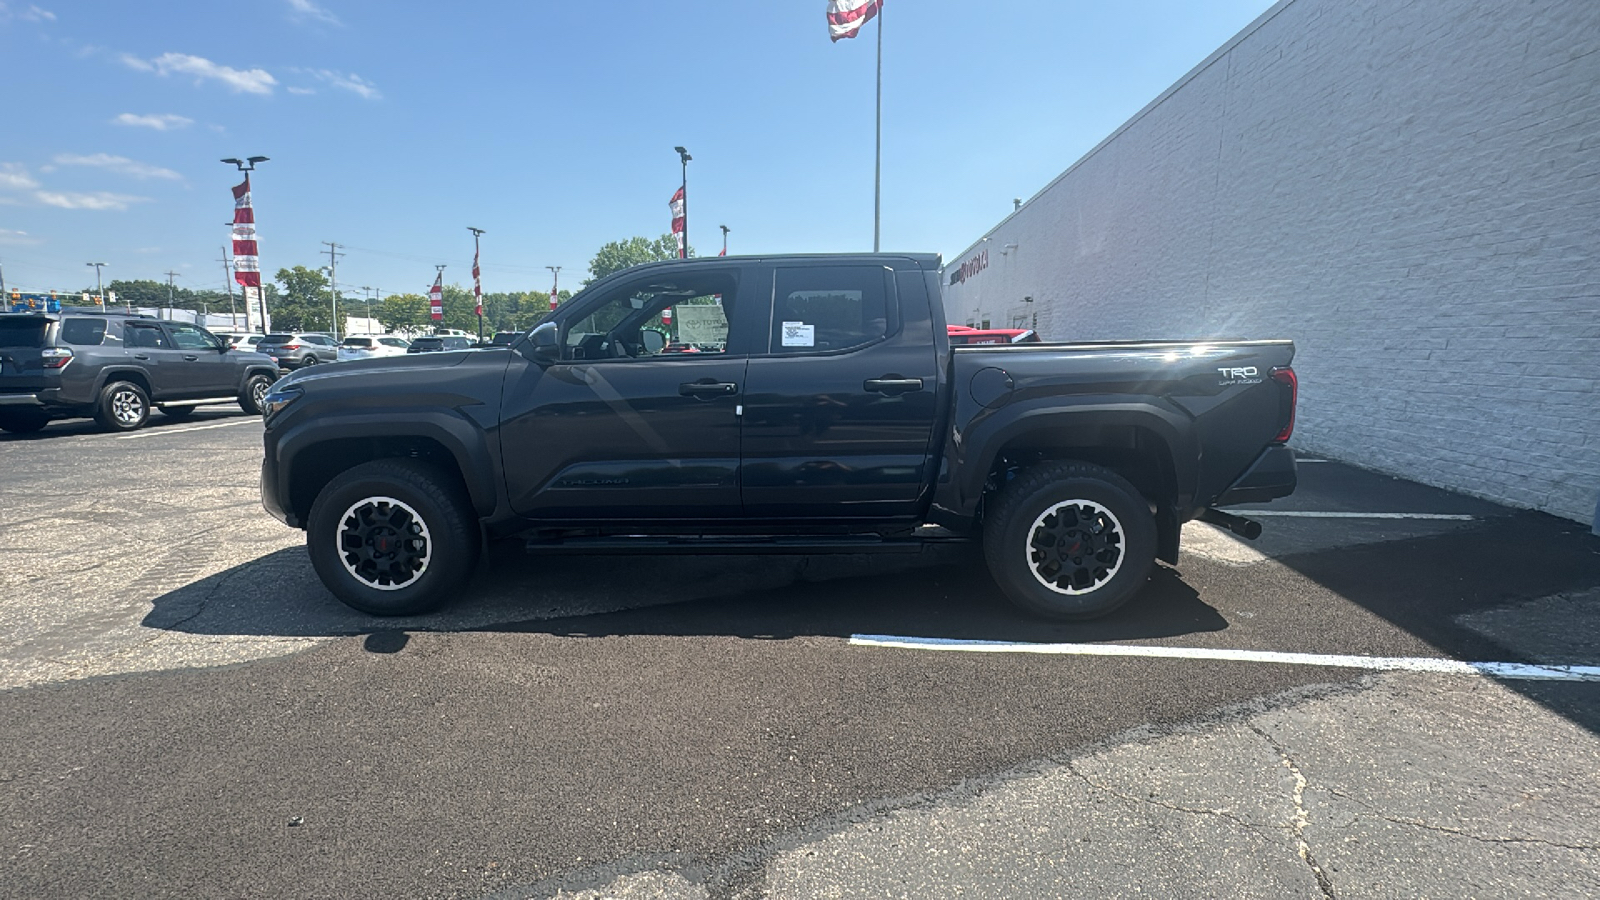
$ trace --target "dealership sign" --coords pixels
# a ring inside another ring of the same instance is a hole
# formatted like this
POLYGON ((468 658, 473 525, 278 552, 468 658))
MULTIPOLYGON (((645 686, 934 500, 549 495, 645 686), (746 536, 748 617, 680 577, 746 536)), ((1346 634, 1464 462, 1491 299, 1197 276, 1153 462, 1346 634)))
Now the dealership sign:
POLYGON ((988 252, 987 248, 975 255, 955 269, 950 272, 949 281, 950 286, 960 284, 987 268, 989 264, 988 259, 988 252))

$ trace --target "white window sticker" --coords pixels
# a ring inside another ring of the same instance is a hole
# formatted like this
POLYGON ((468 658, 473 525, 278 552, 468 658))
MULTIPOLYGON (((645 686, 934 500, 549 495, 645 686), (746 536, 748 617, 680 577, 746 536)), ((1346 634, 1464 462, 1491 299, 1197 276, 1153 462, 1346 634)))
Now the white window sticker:
POLYGON ((813 347, 815 343, 814 333, 816 326, 800 322, 782 322, 782 347, 813 347))

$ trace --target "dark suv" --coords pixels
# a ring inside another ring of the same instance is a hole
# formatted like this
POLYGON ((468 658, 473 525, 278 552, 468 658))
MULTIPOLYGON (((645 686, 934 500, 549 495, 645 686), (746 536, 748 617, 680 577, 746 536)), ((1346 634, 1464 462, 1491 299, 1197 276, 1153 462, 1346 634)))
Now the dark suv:
POLYGON ((328 335, 317 333, 274 333, 266 336, 257 346, 257 351, 274 358, 282 369, 296 369, 321 363, 329 363, 337 361, 338 342, 328 335))
POLYGON ((172 419, 188 415, 198 403, 232 399, 248 412, 262 413, 262 400, 278 374, 273 360, 258 353, 232 347, 206 330, 187 323, 162 321, 140 316, 58 313, 0 314, 0 430, 21 433, 39 431, 53 418, 92 416, 108 430, 134 431, 147 421, 153 404, 172 419))

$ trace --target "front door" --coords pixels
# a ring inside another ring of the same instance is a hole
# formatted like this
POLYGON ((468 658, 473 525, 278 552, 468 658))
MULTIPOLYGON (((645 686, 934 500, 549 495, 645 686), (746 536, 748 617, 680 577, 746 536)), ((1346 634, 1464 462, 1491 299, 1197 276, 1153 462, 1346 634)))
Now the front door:
POLYGON ((879 518, 915 515, 934 474, 929 469, 931 433, 938 413, 938 365, 925 303, 906 303, 902 312, 893 271, 881 265, 799 264, 774 270, 771 323, 766 354, 752 357, 746 378, 741 478, 744 512, 749 518, 879 518))
POLYGON ((741 308, 735 267, 685 265, 622 284, 595 297, 583 298, 562 320, 562 360, 545 368, 517 357, 508 372, 502 404, 501 446, 511 507, 521 515, 548 520, 705 519, 739 515, 739 406, 743 398, 747 351, 735 340, 741 308))
POLYGON ((193 325, 169 321, 165 326, 174 347, 180 352, 183 365, 178 367, 184 374, 187 395, 193 397, 215 397, 237 392, 239 385, 238 370, 234 362, 222 351, 221 344, 209 333, 193 325))
POLYGON ((124 328, 124 351, 145 370, 152 389, 152 401, 189 397, 191 373, 186 368, 185 352, 176 349, 166 331, 158 323, 127 321, 124 328))

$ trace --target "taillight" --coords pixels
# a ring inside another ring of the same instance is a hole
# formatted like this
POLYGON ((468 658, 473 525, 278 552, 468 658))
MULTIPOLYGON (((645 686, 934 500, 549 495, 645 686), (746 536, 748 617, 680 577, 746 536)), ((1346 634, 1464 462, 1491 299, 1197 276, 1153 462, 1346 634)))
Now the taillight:
POLYGON ((66 348, 47 348, 41 351, 43 369, 60 369, 67 365, 73 357, 73 352, 66 348))
POLYGON ((280 345, 279 349, 286 350, 296 350, 301 348, 301 345, 293 343, 280 345))
POLYGON ((1279 367, 1271 370, 1271 379, 1287 387, 1285 408, 1280 420, 1285 423, 1282 429, 1273 440, 1276 443, 1285 443, 1290 440, 1294 430, 1298 391, 1298 382, 1296 374, 1291 367, 1279 367))

